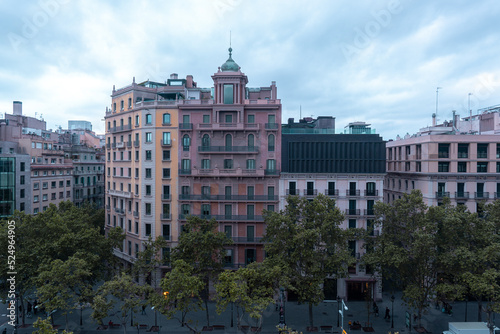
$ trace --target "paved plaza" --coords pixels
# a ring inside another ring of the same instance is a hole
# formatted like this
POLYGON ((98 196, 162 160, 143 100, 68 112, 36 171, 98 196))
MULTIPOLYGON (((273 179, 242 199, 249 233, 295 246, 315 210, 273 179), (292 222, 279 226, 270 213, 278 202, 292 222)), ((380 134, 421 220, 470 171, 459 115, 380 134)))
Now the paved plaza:
MULTIPOLYGON (((405 314, 407 310, 401 302, 400 295, 396 294, 394 304, 391 303, 390 294, 384 293, 384 301, 377 302, 380 312, 378 318, 371 314, 368 320, 366 302, 346 302, 348 309, 344 315, 344 328, 347 333, 364 333, 372 327, 374 334, 401 333, 418 333, 414 328, 410 329, 405 327, 405 314), (384 319, 386 306, 390 309, 394 308, 394 316, 390 319, 384 319), (362 328, 357 330, 349 328, 348 322, 359 322, 362 328), (394 320, 394 328, 391 327, 394 320)), ((429 308, 427 313, 423 316, 422 324, 428 333, 440 334, 448 328, 448 322, 456 322, 465 321, 466 311, 465 302, 456 302, 452 304, 453 315, 449 315, 434 307, 429 308)), ((153 310, 148 307, 145 315, 141 315, 141 310, 134 315, 133 321, 145 326, 139 329, 130 327, 130 317, 127 323, 127 333, 148 333, 148 329, 155 325, 155 320, 160 329, 160 333, 190 333, 186 327, 181 327, 178 321, 174 319, 168 320, 160 314, 155 315, 153 310)), ((203 331, 207 334, 242 333, 252 333, 252 327, 257 325, 245 316, 242 322, 242 326, 248 326, 243 330, 237 331, 236 309, 233 310, 233 319, 231 323, 231 312, 230 308, 220 315, 215 312, 215 303, 209 303, 211 331, 203 331)), ((313 308, 314 324, 319 333, 341 333, 342 320, 338 313, 338 306, 336 302, 322 303, 313 308)), ((91 310, 87 308, 82 311, 82 326, 80 326, 80 311, 76 311, 69 316, 69 329, 75 333, 123 333, 123 328, 97 330, 97 324, 90 318, 91 310)), ((300 305, 296 302, 287 302, 285 306, 285 321, 288 327, 306 334, 309 320, 307 305, 300 305)), ((277 333, 276 325, 279 321, 279 313, 273 304, 264 313, 262 333, 277 333)), ((206 324, 206 312, 200 312, 187 316, 197 324, 197 328, 201 330, 206 324)), ((467 321, 477 321, 477 304, 470 301, 467 305, 467 321)), ((6 324, 6 304, 0 304, 0 312, 2 316, 0 332, 7 327, 7 333, 12 333, 14 329, 6 324)), ((59 312, 55 312, 54 323, 62 330, 65 326, 65 317, 59 312)), ((32 333, 35 329, 30 325, 27 327, 18 329, 17 333, 32 333)), ((106 325, 111 319, 114 323, 118 323, 117 317, 105 318, 106 325)), ((32 324, 37 318, 33 317, 25 320, 27 324, 32 324)), ((370 304, 369 308, 372 313, 372 305, 370 304)), ((486 320, 484 313, 482 321, 486 320)), ((496 321, 498 327, 500 321, 496 321)))

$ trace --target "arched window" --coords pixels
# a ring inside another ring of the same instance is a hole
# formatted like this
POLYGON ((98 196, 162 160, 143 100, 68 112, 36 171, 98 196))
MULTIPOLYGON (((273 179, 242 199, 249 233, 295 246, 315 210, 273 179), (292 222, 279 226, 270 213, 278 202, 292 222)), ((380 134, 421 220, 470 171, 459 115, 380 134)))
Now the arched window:
POLYGON ((183 141, 182 139, 183 145, 183 151, 189 151, 190 142, 190 138, 187 134, 183 136, 183 141))
POLYGON ((253 151, 255 146, 255 138, 253 134, 249 134, 248 137, 248 145, 249 151, 253 151))
POLYGON ((161 123, 166 124, 171 124, 171 120, 170 115, 169 113, 164 113, 163 116, 163 122, 161 123))
POLYGON ((225 144, 226 150, 231 150, 232 148, 232 137, 229 133, 227 136, 226 134, 225 140, 225 144))
POLYGON ((268 151, 274 151, 275 149, 275 136, 274 134, 270 134, 268 137, 268 151))
POLYGON ((208 134, 204 134, 202 138, 202 146, 204 149, 208 149, 210 146, 210 138, 208 134))

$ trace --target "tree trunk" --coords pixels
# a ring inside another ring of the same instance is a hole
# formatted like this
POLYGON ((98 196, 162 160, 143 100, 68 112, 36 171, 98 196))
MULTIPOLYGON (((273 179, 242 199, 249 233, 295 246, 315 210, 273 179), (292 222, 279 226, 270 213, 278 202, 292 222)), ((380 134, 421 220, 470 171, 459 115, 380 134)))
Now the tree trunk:
POLYGON ((492 312, 493 311, 489 310, 487 312, 487 326, 489 329, 490 334, 494 334, 494 331, 495 325, 492 320, 492 312))
POLYGON ((68 328, 68 312, 66 312, 65 317, 65 329, 67 332, 68 328))
POLYGON ((210 326, 209 309, 208 311, 208 295, 204 300, 206 312, 207 326, 210 326))
POLYGON ((478 322, 482 322, 482 300, 480 299, 478 299, 478 322))
POLYGON ((309 304, 309 309, 308 307, 309 313, 309 324, 312 329, 313 325, 313 305, 310 301, 309 304))

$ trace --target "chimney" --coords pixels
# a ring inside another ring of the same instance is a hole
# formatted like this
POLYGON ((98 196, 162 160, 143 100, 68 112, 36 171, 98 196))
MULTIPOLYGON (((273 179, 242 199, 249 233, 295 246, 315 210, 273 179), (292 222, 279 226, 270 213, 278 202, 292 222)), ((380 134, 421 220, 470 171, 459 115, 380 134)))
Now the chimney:
POLYGON ((432 115, 432 126, 435 127, 436 125, 436 115, 434 112, 432 115))
POLYGON ((193 76, 191 75, 187 75, 186 78, 186 88, 193 88, 193 76))
POLYGON ((13 101, 13 114, 21 116, 22 114, 22 102, 20 101, 13 101))
POLYGON ((177 73, 173 73, 170 75, 170 79, 178 79, 178 74, 177 73))

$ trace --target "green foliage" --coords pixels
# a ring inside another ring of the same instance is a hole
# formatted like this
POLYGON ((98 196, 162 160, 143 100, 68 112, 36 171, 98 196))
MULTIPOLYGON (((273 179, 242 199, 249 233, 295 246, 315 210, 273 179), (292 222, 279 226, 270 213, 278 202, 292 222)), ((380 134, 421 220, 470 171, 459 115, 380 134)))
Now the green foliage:
MULTIPOLYGON (((40 273, 36 279, 37 287, 37 296, 43 301, 43 306, 48 313, 58 309, 63 310, 63 314, 66 315, 78 305, 90 300, 93 292, 89 280, 92 275, 88 268, 86 261, 79 258, 76 255, 65 261, 57 259, 40 269, 40 273)), ((66 316, 66 328, 69 321, 66 316)))
POLYGON ((203 310, 203 302, 201 298, 201 294, 205 286, 203 279, 199 276, 195 274, 195 269, 189 264, 182 260, 176 260, 173 264, 172 270, 165 275, 161 282, 161 287, 163 291, 168 292, 168 298, 158 294, 152 294, 150 297, 151 304, 155 306, 155 309, 166 316, 170 319, 175 319, 195 332, 200 332, 196 328, 196 324, 185 317, 190 313, 203 310), (180 311, 181 317, 177 317, 180 311))
POLYGON ((146 298, 155 291, 148 285, 142 286, 133 281, 130 275, 122 274, 113 279, 105 282, 98 290, 92 304, 93 312, 91 316, 100 324, 102 324, 102 320, 109 315, 112 310, 126 333, 127 321, 132 312, 138 311, 139 307, 146 303, 146 298))
POLYGON ((271 261, 283 268, 283 275, 290 278, 290 288, 297 293, 300 302, 306 302, 310 304, 310 324, 312 327, 312 305, 316 305, 324 299, 322 285, 326 277, 343 277, 347 275, 348 266, 354 263, 355 259, 349 250, 347 240, 355 238, 355 232, 351 230, 345 230, 340 227, 345 218, 335 205, 335 201, 321 194, 311 201, 293 196, 288 196, 285 210, 280 212, 265 212, 266 232, 264 239, 268 256, 271 261))
POLYGON ((160 265, 162 265, 162 249, 167 246, 167 242, 165 241, 163 237, 159 236, 154 241, 151 236, 150 236, 147 242, 144 243, 144 250, 139 252, 133 266, 133 273, 135 274, 142 275, 147 281, 151 281, 153 288, 156 288, 156 283, 157 279, 156 274, 160 265))
POLYGON ((273 297, 276 290, 280 285, 280 280, 284 279, 282 275, 282 269, 278 266, 271 266, 266 260, 262 263, 252 263, 246 267, 240 268, 236 271, 227 270, 220 273, 218 283, 215 285, 217 294, 217 311, 219 314, 226 309, 231 302, 236 305, 238 314, 238 328, 242 319, 244 313, 239 314, 239 307, 252 318, 259 322, 260 327, 264 310, 274 301, 273 297))
MULTIPOLYGON (((53 328, 53 327, 48 318, 46 319, 39 318, 33 323, 33 327, 38 329, 32 333, 35 334, 54 334, 58 333, 58 330, 53 328)), ((69 332, 65 330, 61 333, 64 334, 73 334, 73 332, 69 332)))

